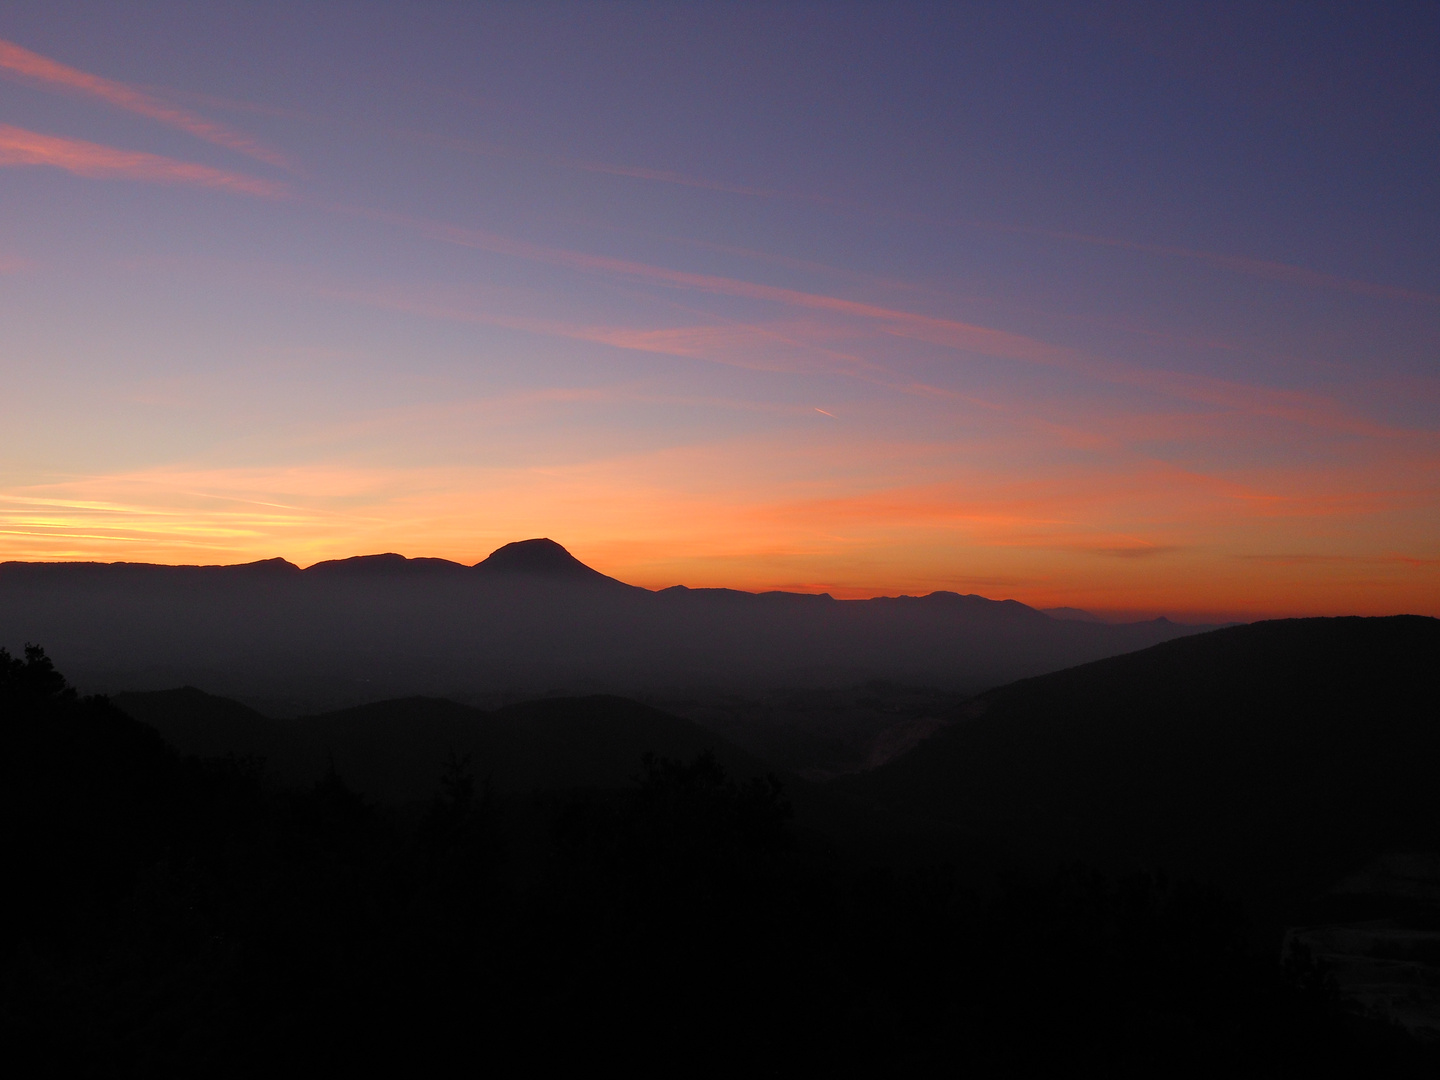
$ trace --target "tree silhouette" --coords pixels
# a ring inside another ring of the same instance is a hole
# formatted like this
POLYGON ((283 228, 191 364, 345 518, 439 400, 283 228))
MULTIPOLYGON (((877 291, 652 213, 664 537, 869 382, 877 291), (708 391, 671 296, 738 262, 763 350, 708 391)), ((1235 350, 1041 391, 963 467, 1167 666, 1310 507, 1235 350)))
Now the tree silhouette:
POLYGON ((4 648, 0 646, 0 708, 15 708, 55 699, 73 699, 76 693, 67 686, 66 680, 55 668, 53 663, 40 646, 26 643, 23 652, 23 659, 14 657, 4 648))

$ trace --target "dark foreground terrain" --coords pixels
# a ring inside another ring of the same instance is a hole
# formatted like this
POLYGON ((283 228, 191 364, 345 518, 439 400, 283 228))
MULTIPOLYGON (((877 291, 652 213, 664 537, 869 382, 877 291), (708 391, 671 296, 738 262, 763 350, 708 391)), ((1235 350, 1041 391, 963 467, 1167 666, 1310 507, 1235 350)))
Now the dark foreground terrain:
POLYGON ((7 1056, 57 1074, 251 1074, 356 1068, 509 1072, 620 1065, 636 1073, 1002 1075, 1061 1070, 1143 1075, 1434 1075, 1440 1061, 1424 1027, 1440 901, 1427 876, 1440 842, 1435 783, 1440 746, 1433 687, 1440 636, 1435 619, 1304 620, 1231 628, 1012 685, 952 708, 927 737, 877 768, 822 784, 768 774, 766 763, 692 722, 621 698, 554 699, 490 712, 419 698, 282 722, 192 689, 109 700, 77 697, 38 649, 0 658, 1 798, 8 899, 0 1019, 7 1056))

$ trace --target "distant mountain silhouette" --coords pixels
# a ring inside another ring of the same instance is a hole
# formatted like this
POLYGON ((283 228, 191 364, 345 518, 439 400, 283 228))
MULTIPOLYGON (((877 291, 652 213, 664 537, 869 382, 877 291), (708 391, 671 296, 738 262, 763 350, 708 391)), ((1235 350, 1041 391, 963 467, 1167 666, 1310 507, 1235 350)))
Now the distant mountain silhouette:
POLYGON ((806 828, 824 832, 852 856, 884 862, 941 852, 964 862, 966 877, 984 881, 1004 860, 1000 854, 925 819, 869 806, 832 787, 807 783, 742 748, 716 730, 631 700, 605 696, 539 699, 487 711, 439 698, 394 699, 315 716, 275 720, 235 701, 188 687, 163 691, 122 693, 109 700, 117 709, 155 731, 174 751, 203 758, 237 758, 261 762, 270 783, 302 790, 334 774, 349 787, 380 803, 403 803, 432 798, 438 778, 452 762, 464 761, 469 772, 499 796, 580 790, 615 790, 632 782, 643 754, 684 762, 706 752, 732 777, 743 780, 780 772, 806 828))
POLYGON ((1106 621, 1095 614, 1082 609, 1071 607, 1042 608, 1043 613, 1057 619, 1100 623, 1106 621))
POLYGON ((302 572, 310 577, 341 578, 357 578, 404 575, 409 577, 459 575, 467 573, 469 569, 462 564, 443 559, 429 558, 409 559, 394 552, 318 562, 302 572))
POLYGON ((1018 602, 949 593, 846 601, 823 595, 675 587, 655 592, 625 584, 585 566, 550 539, 510 543, 473 567, 438 559, 408 559, 393 553, 318 563, 304 570, 277 558, 238 566, 164 566, 123 563, 0 563, 0 645, 39 641, 86 690, 114 692, 192 685, 247 701, 271 715, 296 715, 398 697, 437 696, 491 702, 554 694, 612 693, 633 696, 700 688, 720 692, 846 687, 878 679, 968 694, 1031 675, 1129 651, 1200 630, 1158 621, 1114 626, 1055 619, 1018 602))
POLYGON ((763 758, 777 769, 815 782, 871 768, 900 754, 944 724, 968 695, 931 688, 875 680, 844 688, 797 688, 747 694, 694 692, 653 699, 656 705, 695 721, 763 758))
POLYGON ((1387 851, 1440 851, 1440 722, 1436 675, 1440 670, 1440 619, 1404 616, 1274 621, 1218 630, 1002 687, 962 707, 962 718, 875 772, 837 782, 840 788, 889 808, 926 815, 1046 863, 1076 859, 1117 869, 1156 866, 1199 876, 1260 902, 1284 906, 1327 886, 1387 851))
POLYGON ((155 729, 179 752, 205 757, 244 756, 266 756, 287 745, 286 723, 269 718, 239 702, 188 686, 165 691, 124 694, 114 697, 111 702, 131 716, 155 729))
POLYGON ((300 572, 310 578, 363 580, 381 578, 419 579, 441 577, 456 579, 477 573, 488 576, 526 575, 562 581, 620 585, 624 584, 585 565, 559 544, 547 537, 508 543, 471 568, 454 561, 435 558, 408 558, 394 552, 318 562, 300 572))
POLYGON ((757 759, 693 723, 630 700, 603 696, 533 701, 487 712, 442 699, 418 698, 384 701, 328 714, 284 720, 270 719, 236 702, 187 687, 169 691, 121 694, 111 700, 124 712, 154 728, 181 753, 213 757, 229 755, 264 759, 272 780, 301 788, 322 780, 332 769, 355 790, 382 801, 399 802, 429 799, 449 760, 466 758, 476 777, 490 782, 497 793, 621 787, 631 780, 644 753, 686 761, 707 750, 734 777, 764 776, 767 768, 757 759))
POLYGON ((494 574, 517 574, 532 575, 555 579, 594 583, 624 584, 595 570, 578 560, 559 544, 547 537, 510 543, 500 548, 474 567, 478 572, 494 574))

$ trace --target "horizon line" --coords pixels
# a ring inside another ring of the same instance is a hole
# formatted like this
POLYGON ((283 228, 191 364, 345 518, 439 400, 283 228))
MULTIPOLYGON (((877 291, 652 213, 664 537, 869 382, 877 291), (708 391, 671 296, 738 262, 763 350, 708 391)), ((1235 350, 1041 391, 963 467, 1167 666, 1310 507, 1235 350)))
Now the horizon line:
MULTIPOLYGON (((1151 607, 1056 604, 1043 606, 1013 597, 993 597, 978 593, 963 593, 953 589, 939 588, 924 592, 876 592, 868 595, 836 596, 823 587, 801 588, 748 589, 724 585, 695 586, 679 583, 653 588, 624 581, 579 560, 563 544, 550 540, 578 564, 607 578, 653 594, 677 588, 693 591, 730 591, 755 596, 771 594, 824 597, 840 603, 887 599, 921 599, 937 595, 972 597, 995 603, 1016 603, 1061 621, 1068 621, 1055 612, 1076 612, 1108 625, 1165 620, 1181 625, 1223 626, 1299 618, 1388 617, 1416 613, 1396 611, 1387 616, 1334 613, 1321 615, 1278 612, 1259 613, 1151 607)), ((305 566, 279 555, 233 563, 172 563, 138 560, 104 560, 92 558, 0 559, 0 567, 15 565, 136 566, 181 569, 230 569, 280 562, 302 573, 320 565, 391 556, 407 562, 442 562, 467 570, 478 568, 493 554, 510 546, 550 538, 536 537, 502 544, 472 564, 441 556, 409 556, 393 551, 367 553, 318 560, 305 566)))

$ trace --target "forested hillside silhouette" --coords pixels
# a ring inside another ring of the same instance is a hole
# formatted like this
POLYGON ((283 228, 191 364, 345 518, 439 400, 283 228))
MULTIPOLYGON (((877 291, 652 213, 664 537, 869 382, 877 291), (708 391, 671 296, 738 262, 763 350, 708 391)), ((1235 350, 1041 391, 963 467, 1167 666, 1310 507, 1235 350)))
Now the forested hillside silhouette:
POLYGON ((273 780, 292 786, 309 786, 333 770, 365 796, 398 803, 427 797, 434 791, 437 765, 452 755, 471 758, 482 777, 499 793, 618 787, 635 774, 636 764, 646 752, 687 760, 708 749, 732 776, 749 777, 766 774, 766 764, 693 723, 628 699, 606 696, 543 699, 485 711, 443 699, 413 698, 379 702, 331 713, 288 719, 272 719, 231 701, 189 687, 168 691, 116 695, 115 704, 158 730, 168 743, 185 754, 263 758, 273 780))
POLYGON ((616 1066, 641 1074, 979 1073, 1086 1068, 1121 1074, 1312 1073, 1323 1068, 1422 1076, 1435 1062, 1388 1030, 1346 1023, 1321 970, 1256 947, 1240 906, 1206 887, 1144 874, 1113 878, 1080 868, 1043 876, 1000 875, 982 890, 961 887, 964 868, 938 858, 867 867, 795 823, 790 791, 773 776, 735 780, 712 753, 680 761, 643 755, 624 784, 501 795, 462 753, 436 764, 433 792, 421 802, 387 803, 359 795, 336 770, 300 788, 272 783, 260 761, 185 757, 106 699, 77 696, 38 647, 18 659, 0 651, 3 835, 14 915, 5 924, 0 1018, 8 1057, 66 1075, 232 1075, 359 1068, 531 1071, 616 1066))
POLYGON ((1440 850, 1440 693, 1440 619, 1402 617, 1277 620, 1214 631, 996 689, 961 707, 961 717, 910 752, 870 773, 840 782, 859 798, 945 820, 1035 859, 1059 863, 1083 858, 1118 868, 1163 865, 1282 903, 1326 885, 1386 850, 1440 850))

